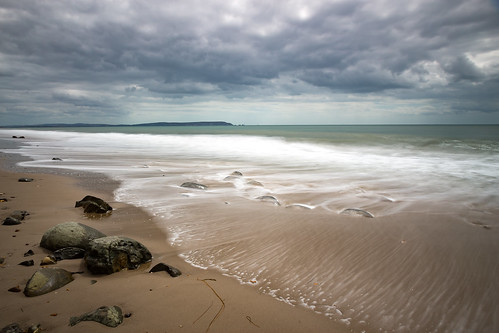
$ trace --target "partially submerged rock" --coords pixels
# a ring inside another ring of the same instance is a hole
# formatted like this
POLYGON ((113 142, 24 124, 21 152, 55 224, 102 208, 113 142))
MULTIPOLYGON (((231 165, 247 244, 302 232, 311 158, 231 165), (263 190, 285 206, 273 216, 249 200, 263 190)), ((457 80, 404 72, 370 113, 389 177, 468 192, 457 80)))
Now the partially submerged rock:
POLYGON ((136 269, 142 264, 151 261, 152 256, 148 249, 138 241, 126 237, 114 236, 110 236, 92 240, 86 253, 85 260, 87 267, 92 274, 111 274, 119 271, 123 269, 136 269))
POLYGON ((258 200, 266 202, 270 202, 274 204, 275 205, 280 206, 280 202, 278 201, 276 197, 269 195, 265 195, 263 196, 257 197, 258 200))
POLYGON ((183 182, 185 183, 181 184, 181 187, 196 189, 202 190, 206 190, 208 187, 205 185, 199 183, 191 182, 183 182))
POLYGON ((105 306, 101 306, 97 310, 90 312, 86 313, 80 316, 71 317, 68 325, 73 326, 77 324, 82 321, 94 321, 100 323, 109 327, 116 327, 120 325, 123 321, 123 316, 121 308, 117 306, 110 306, 112 307, 105 306))
POLYGON ((45 232, 41 239, 40 246, 53 251, 67 247, 75 247, 85 249, 87 248, 90 241, 97 238, 105 237, 106 235, 99 231, 93 228, 83 224, 74 222, 67 222, 56 225, 45 232))
POLYGON ((175 277, 177 277, 181 275, 182 274, 180 270, 170 265, 169 265, 162 263, 158 263, 148 272, 151 273, 163 271, 167 272, 170 276, 175 277))
POLYGON ((84 213, 88 213, 103 214, 107 213, 108 211, 112 211, 112 207, 106 202, 98 197, 87 195, 82 200, 78 201, 75 203, 75 207, 83 207, 84 209, 84 213))
POLYGON ((341 214, 348 215, 355 215, 370 218, 374 218, 374 215, 367 211, 362 209, 356 208, 349 208, 342 211, 341 214))
POLYGON ((224 178, 224 181, 228 181, 241 178, 243 175, 242 173, 238 171, 235 171, 231 173, 232 174, 224 178))
POLYGON ((42 268, 37 270, 28 281, 24 290, 24 294, 28 297, 39 296, 60 288, 65 285, 74 280, 72 273, 60 268, 42 268))

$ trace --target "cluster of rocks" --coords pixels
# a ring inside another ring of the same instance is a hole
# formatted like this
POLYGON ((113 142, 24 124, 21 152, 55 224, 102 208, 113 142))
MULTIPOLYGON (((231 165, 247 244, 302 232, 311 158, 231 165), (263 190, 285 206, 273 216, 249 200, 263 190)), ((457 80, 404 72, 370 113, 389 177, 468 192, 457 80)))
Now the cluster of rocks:
MULTIPOLYGON (((98 230, 86 225, 75 222, 67 222, 53 226, 44 233, 39 246, 55 252, 45 258, 42 264, 54 264, 59 260, 83 258, 87 269, 93 274, 111 274, 126 269, 136 269, 142 264, 152 260, 152 256, 149 250, 141 243, 128 237, 116 236, 107 236, 98 230)), ((41 295, 57 289, 73 281, 72 273, 60 268, 41 268, 29 279, 24 290, 24 294, 29 297, 41 295)))
MULTIPOLYGON (((111 274, 126 269, 131 270, 136 269, 142 264, 152 261, 152 256, 149 250, 141 243, 131 238, 120 236, 108 236, 96 229, 81 223, 73 222, 65 222, 49 228, 43 235, 40 242, 40 247, 53 251, 40 263, 43 267, 39 269, 29 278, 23 291, 24 295, 28 297, 34 297, 45 294, 63 287, 74 280, 74 275, 82 272, 70 272, 64 269, 55 267, 45 267, 45 265, 54 264, 61 260, 74 259, 83 259, 84 264, 91 274, 111 274)), ((91 312, 70 319, 70 326, 75 325, 81 321, 92 320, 114 328, 123 322, 122 310, 116 306, 109 307, 105 306, 91 312)), ((102 211, 107 212, 113 209, 106 202, 101 199, 91 196, 87 196, 76 203, 76 207, 90 208, 91 212, 102 211)), ((160 263, 151 269, 149 273, 165 271, 173 277, 181 275, 181 271, 172 266, 160 263)), ((14 332, 17 328, 21 333, 27 330, 21 330, 17 324, 12 324, 4 328, 0 332, 14 332)), ((35 265, 33 260, 24 261, 19 265, 30 266, 35 265)), ((31 256, 35 253, 31 250, 24 254, 25 257, 31 256)), ((21 292, 20 287, 8 289, 14 292, 21 292)), ((22 211, 18 216, 23 216, 22 211)))
POLYGON ((18 225, 22 223, 22 222, 29 213, 27 211, 21 210, 15 210, 7 217, 6 217, 2 223, 4 225, 18 225))
MULTIPOLYGON (((374 215, 370 212, 366 210, 359 208, 348 208, 341 211, 340 214, 345 215, 362 217, 369 218, 374 218, 374 215)), ((281 206, 281 202, 273 195, 263 195, 256 197, 256 201, 257 200, 264 202, 269 203, 276 206, 281 206)), ((234 181, 243 178, 243 174, 239 171, 234 171, 228 176, 224 178, 224 181, 234 181)), ((312 209, 316 207, 305 204, 294 203, 284 206, 287 208, 299 208, 312 209)), ((246 183, 255 186, 264 186, 259 182, 251 179, 246 181, 246 183)), ((188 183, 184 183, 183 186, 188 183)))

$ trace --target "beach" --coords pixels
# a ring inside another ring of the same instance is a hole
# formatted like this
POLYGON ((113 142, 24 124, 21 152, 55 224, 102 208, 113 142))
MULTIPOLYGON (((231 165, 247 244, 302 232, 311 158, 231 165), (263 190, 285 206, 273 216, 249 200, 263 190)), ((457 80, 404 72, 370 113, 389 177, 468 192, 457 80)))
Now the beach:
POLYGON ((497 167, 499 163, 496 134, 483 138, 483 127, 466 127, 465 136, 454 127, 431 128, 409 127, 413 134, 402 135, 399 128, 372 127, 356 129, 316 127, 245 128, 239 134, 204 128, 207 133, 170 133, 171 129, 155 129, 154 133, 121 133, 89 128, 87 132, 16 130, 2 130, 5 175, 1 190, 9 201, 1 203, 3 219, 13 210, 27 210, 30 214, 21 226, 2 226, 2 239, 8 239, 1 255, 7 260, 0 272, 6 280, 4 314, 12 311, 1 324, 18 321, 24 325, 37 320, 49 330, 76 330, 103 325, 84 321, 69 329, 68 319, 105 305, 119 305, 129 316, 119 330, 158 332, 182 331, 353 332, 496 332, 499 327, 499 267, 497 167), (81 222, 110 235, 123 235, 141 242, 152 252, 153 260, 139 268, 103 276, 90 275, 82 260, 63 260, 54 265, 83 273, 74 275, 76 280, 56 291, 33 299, 6 290, 17 285, 21 289, 37 267, 18 266, 28 248, 35 252, 36 264, 49 252, 38 247, 42 234, 52 225, 69 221, 81 222), (91 219, 73 204, 89 194, 109 202, 114 209, 110 215, 91 219), (148 274, 150 267, 161 262, 177 267, 183 274, 175 279, 162 272, 148 274), (32 183, 18 183, 20 177, 34 178, 32 183), (21 132, 25 138, 16 140, 10 137, 21 132))
POLYGON ((114 330, 99 323, 87 321, 72 327, 68 326, 70 317, 92 311, 103 305, 116 305, 122 308, 123 312, 131 315, 115 330, 121 332, 207 332, 279 332, 345 332, 346 328, 325 317, 300 307, 293 307, 276 300, 215 271, 195 268, 182 261, 173 248, 168 246, 165 233, 153 223, 152 218, 139 208, 114 201, 112 194, 106 186, 97 186, 89 194, 89 189, 81 187, 82 180, 50 174, 38 173, 17 173, 1 170, 0 177, 2 197, 9 201, 0 203, 2 221, 12 210, 27 210, 29 214, 21 225, 10 226, 0 225, 0 256, 6 258, 0 269, 0 283, 3 287, 0 321, 1 328, 16 322, 23 328, 38 324, 46 332, 81 332, 114 330), (123 235, 138 240, 148 248, 154 256, 151 264, 145 264, 136 270, 128 270, 108 275, 92 275, 86 269, 82 259, 64 260, 54 265, 72 272, 84 271, 75 276, 74 281, 55 291, 36 297, 25 297, 22 292, 8 292, 9 288, 18 286, 22 290, 28 279, 40 266, 40 260, 51 252, 39 246, 41 236, 50 226, 69 221, 79 222, 95 228, 109 235, 123 235), (98 196, 109 202, 114 209, 111 215, 98 218, 87 218, 80 208, 74 208, 74 202, 88 194, 98 196), (148 273, 151 266, 159 262, 164 262, 181 269, 181 277, 173 278, 164 272, 148 273), (17 264, 27 259, 34 259, 35 263, 33 267, 25 267, 17 264), (26 183, 17 182, 20 177, 32 177, 34 182, 26 183), (32 249, 34 256, 27 258, 23 254, 32 249), (213 290, 208 287, 203 280, 207 282, 213 290))

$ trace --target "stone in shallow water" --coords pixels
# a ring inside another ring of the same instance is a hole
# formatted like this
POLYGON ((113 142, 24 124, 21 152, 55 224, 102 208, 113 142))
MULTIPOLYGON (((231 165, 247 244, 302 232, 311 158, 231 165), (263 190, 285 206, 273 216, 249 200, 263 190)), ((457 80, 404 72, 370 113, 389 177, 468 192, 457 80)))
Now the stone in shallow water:
POLYGON ((39 296, 60 288, 65 285, 74 280, 72 273, 60 268, 43 268, 36 271, 28 281, 24 290, 24 294, 28 297, 39 296))
POLYGON ((205 185, 193 182, 183 182, 185 183, 181 184, 181 187, 196 189, 202 190, 206 190, 207 188, 207 186, 205 185))
POLYGON ((356 208, 349 208, 342 211, 341 214, 348 215, 354 215, 361 216, 369 218, 374 218, 374 215, 367 211, 362 209, 356 208))
POLYGON ((123 316, 121 308, 117 306, 110 306, 112 307, 105 306, 101 306, 97 310, 90 312, 86 313, 80 316, 71 317, 69 325, 73 326, 77 324, 82 321, 94 321, 110 327, 116 327, 123 322, 123 316))
POLYGON ((264 196, 256 197, 261 201, 273 203, 274 205, 279 206, 281 205, 279 201, 278 201, 276 197, 269 195, 264 195, 264 196))

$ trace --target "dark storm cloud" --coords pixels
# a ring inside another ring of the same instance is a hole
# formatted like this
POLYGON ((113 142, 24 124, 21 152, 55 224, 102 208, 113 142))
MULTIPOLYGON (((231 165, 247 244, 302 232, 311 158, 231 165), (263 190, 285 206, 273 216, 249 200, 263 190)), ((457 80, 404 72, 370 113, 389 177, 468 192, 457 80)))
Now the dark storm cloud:
POLYGON ((277 1, 266 3, 253 1, 192 1, 176 2, 154 1, 49 1, 45 2, 3 1, 0 5, 0 114, 2 118, 14 107, 41 110, 60 109, 64 117, 83 117, 92 109, 95 115, 101 110, 103 116, 124 117, 145 103, 168 103, 169 99, 189 101, 254 98, 256 94, 271 99, 275 96, 309 94, 315 87, 319 94, 353 94, 357 96, 373 95, 398 99, 430 99, 434 101, 465 100, 457 103, 462 109, 498 112, 499 100, 491 92, 496 88, 499 77, 499 13, 492 0, 394 1, 277 1), (32 91, 28 101, 23 91, 32 91))

